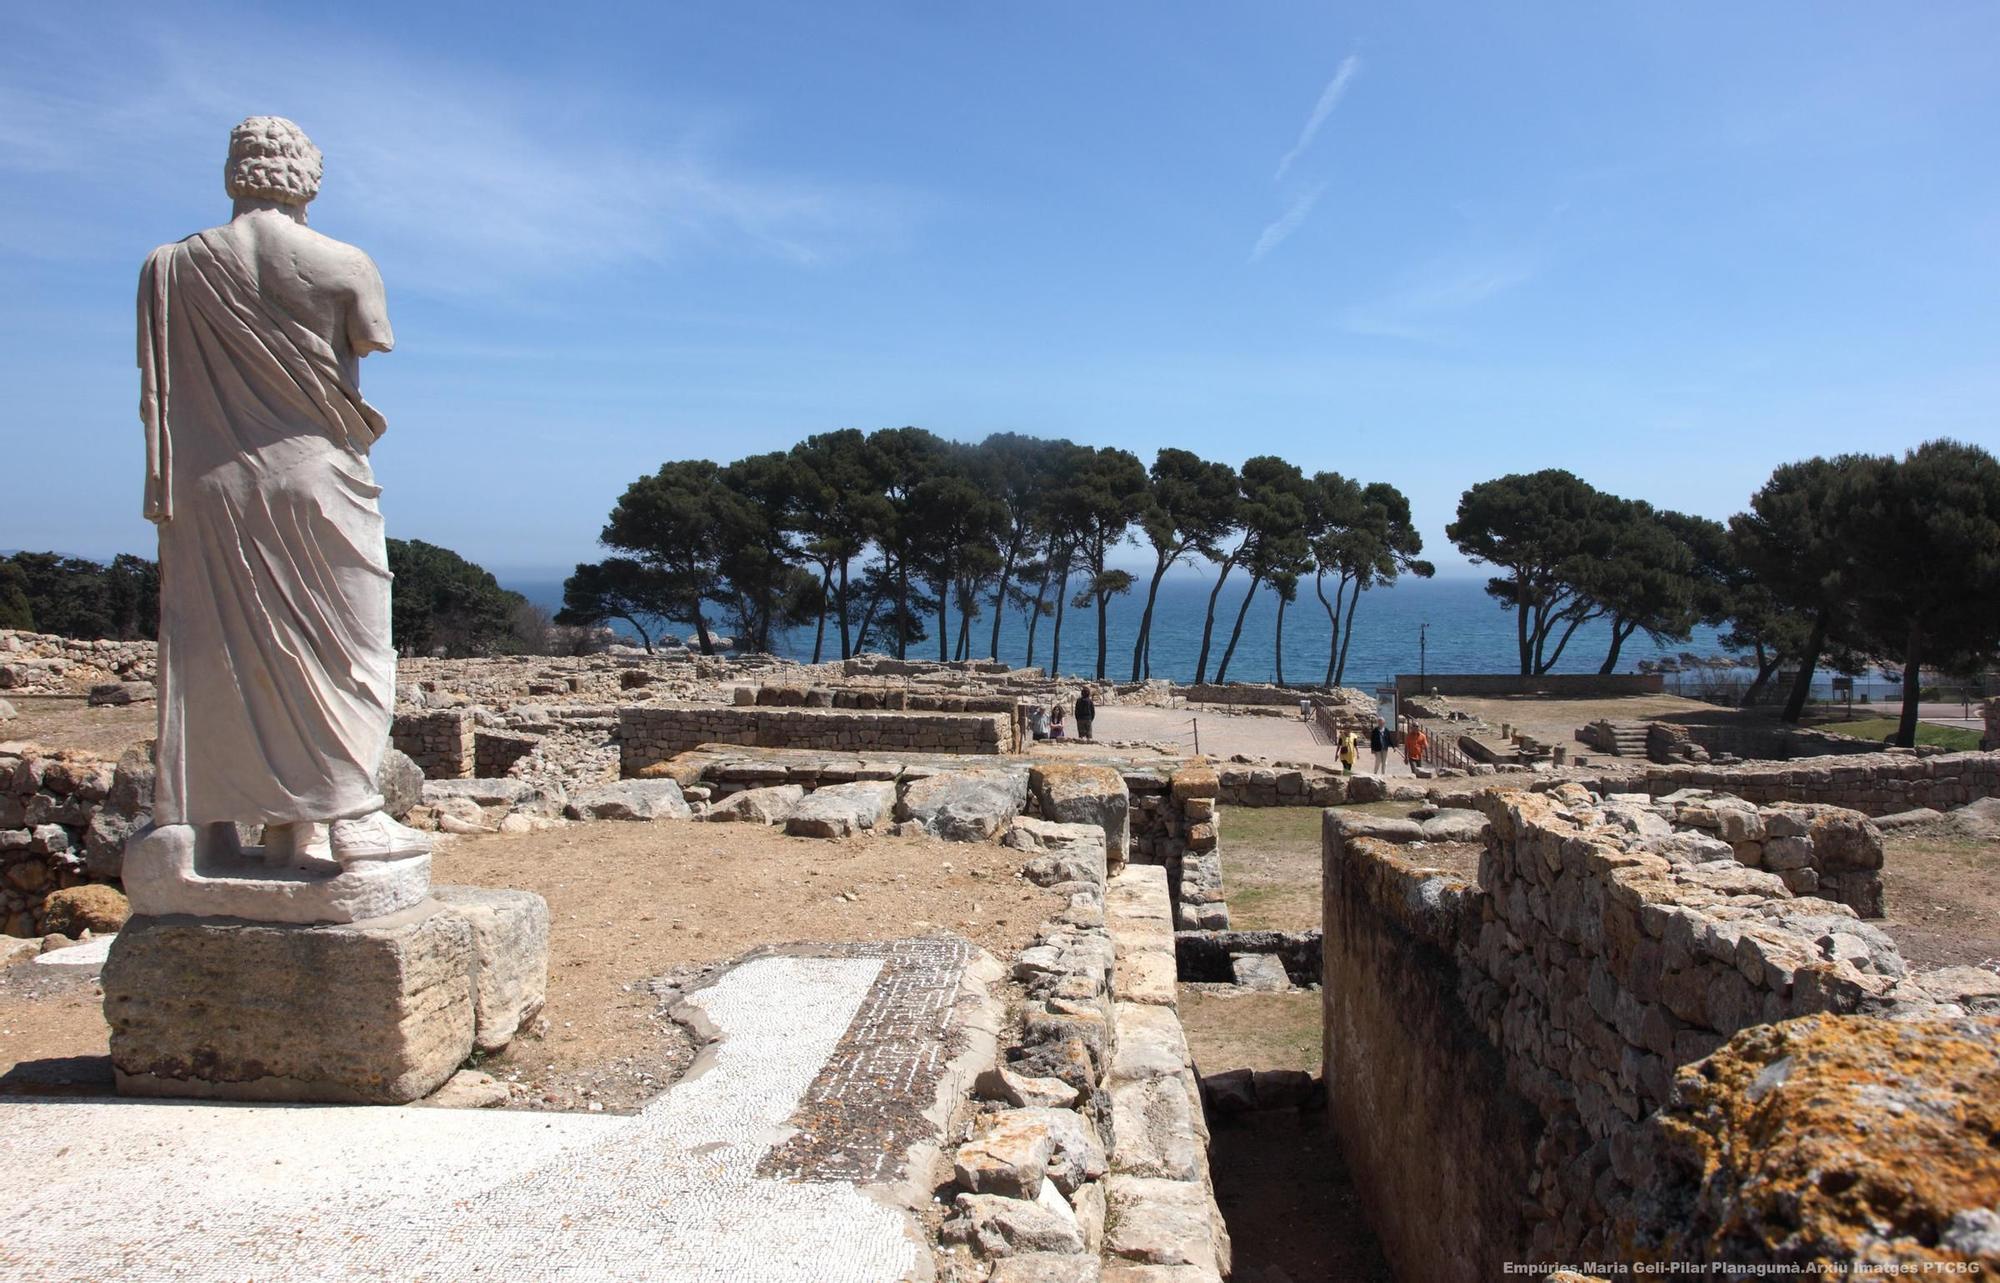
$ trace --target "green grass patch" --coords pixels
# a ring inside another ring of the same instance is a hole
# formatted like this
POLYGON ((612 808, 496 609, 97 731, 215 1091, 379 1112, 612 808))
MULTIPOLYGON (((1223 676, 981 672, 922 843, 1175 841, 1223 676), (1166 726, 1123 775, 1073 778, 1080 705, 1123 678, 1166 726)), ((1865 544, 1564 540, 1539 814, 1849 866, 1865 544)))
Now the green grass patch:
MULTIPOLYGON (((1940 726, 1919 721, 1915 741, 1920 745, 1934 746, 1953 751, 1971 751, 1978 750, 1980 735, 1969 728, 1940 726)), ((1883 717, 1849 721, 1829 721, 1818 724, 1816 729, 1879 742, 1894 733, 1900 724, 1898 719, 1883 717)))

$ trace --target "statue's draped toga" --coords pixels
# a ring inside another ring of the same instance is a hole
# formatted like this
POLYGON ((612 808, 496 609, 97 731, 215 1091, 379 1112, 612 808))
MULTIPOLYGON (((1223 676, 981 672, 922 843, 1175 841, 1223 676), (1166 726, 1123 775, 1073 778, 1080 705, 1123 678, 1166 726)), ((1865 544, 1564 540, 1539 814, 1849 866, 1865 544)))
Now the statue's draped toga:
POLYGON ((266 287, 242 240, 221 227, 155 251, 142 269, 139 301, 139 358, 148 466, 145 515, 159 523, 161 579, 161 709, 155 823, 293 823, 369 815, 383 805, 375 780, 388 737, 395 669, 384 527, 367 453, 385 425, 355 386, 356 357, 328 341, 324 318, 293 314, 283 290, 266 287))

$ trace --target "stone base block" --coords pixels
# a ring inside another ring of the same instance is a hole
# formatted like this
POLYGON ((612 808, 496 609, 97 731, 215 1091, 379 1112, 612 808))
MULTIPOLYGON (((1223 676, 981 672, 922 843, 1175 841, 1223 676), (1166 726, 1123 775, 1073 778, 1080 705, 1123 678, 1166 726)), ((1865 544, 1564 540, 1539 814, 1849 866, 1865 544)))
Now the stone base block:
POLYGON ((476 1020, 475 1045, 488 1053, 505 1047, 519 1029, 539 1015, 546 999, 550 916, 546 902, 538 895, 527 891, 463 886, 436 887, 435 898, 449 910, 466 918, 472 928, 477 964, 475 995, 476 1020))
POLYGON ((353 923, 395 914, 423 902, 429 894, 430 855, 342 866, 329 863, 322 872, 264 864, 258 847, 243 848, 242 855, 227 859, 201 850, 194 826, 168 825, 148 829, 134 836, 125 847, 121 879, 135 915, 221 917, 268 923, 353 923))
POLYGON ((430 901, 391 916, 353 924, 263 924, 185 917, 134 917, 116 937, 101 975, 117 1089, 123 1094, 233 1100, 404 1103, 425 1096, 447 1080, 473 1050, 478 959, 473 920, 465 914, 430 901))

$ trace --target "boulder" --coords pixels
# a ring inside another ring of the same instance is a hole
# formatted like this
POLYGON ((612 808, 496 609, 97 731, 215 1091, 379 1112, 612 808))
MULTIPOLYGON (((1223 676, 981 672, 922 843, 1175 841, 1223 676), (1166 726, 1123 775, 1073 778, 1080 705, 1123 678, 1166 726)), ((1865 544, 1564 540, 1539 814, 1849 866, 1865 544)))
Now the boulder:
POLYGON ((954 1157, 954 1173, 958 1183, 971 1192, 1000 1194, 1015 1198, 1030 1198, 1039 1192, 1055 1149, 1055 1139, 1047 1122, 1036 1111, 1018 1110, 982 1116, 976 1123, 968 1140, 959 1147, 954 1157))
POLYGON ((47 931, 74 938, 86 930, 99 935, 115 932, 122 928, 130 915, 130 906, 124 894, 112 887, 100 884, 87 884, 51 892, 43 902, 43 923, 47 931))
POLYGON ((0 722, 11 721, 19 715, 13 703, 0 698, 0 722))
POLYGON ((692 813, 677 782, 670 778, 621 780, 587 789, 571 797, 566 807, 567 817, 576 820, 650 821, 668 819, 689 819, 692 813))
POLYGON ((1067 1109, 1077 1102, 1079 1094, 1076 1088, 1055 1077, 1036 1077, 1016 1072, 1004 1066, 996 1066, 981 1072, 975 1083, 975 1094, 983 1099, 1002 1101, 1017 1107, 1049 1107, 1067 1109))
POLYGON ((158 697, 154 683, 138 681, 121 681, 96 684, 90 687, 86 702, 91 706, 119 706, 152 701, 158 697))
POLYGON ((1242 988, 1258 992, 1285 992, 1292 987, 1281 959, 1272 954, 1237 954, 1230 960, 1235 984, 1242 988))
POLYGON ((941 773, 908 783, 895 811, 898 820, 921 822, 926 832, 949 841, 983 841, 1007 830, 1027 804, 1028 771, 1018 769, 991 769, 941 773))
POLYGON ((1423 840, 1433 842, 1478 842, 1483 840, 1489 827, 1485 816, 1479 811, 1447 809, 1422 822, 1423 840))
POLYGON ((1073 1211, 1049 1183, 1045 1182, 1040 1195, 1033 1201, 990 1194, 960 1193, 955 1197, 953 1214, 941 1227, 945 1242, 968 1245, 983 1258, 1001 1258, 1033 1252, 1081 1253, 1087 1247, 1073 1211))
POLYGON ((1369 837, 1393 844, 1405 844, 1425 840, 1423 823, 1408 818, 1339 811, 1332 813, 1344 837, 1369 837))
POLYGON ((888 781, 858 781, 819 788, 795 804, 785 818, 785 831, 788 835, 829 839, 846 837, 857 831, 874 829, 888 811, 895 798, 895 785, 888 781))
POLYGON ((1042 818, 1063 823, 1093 823, 1104 831, 1109 864, 1115 868, 1124 866, 1129 852, 1129 795, 1122 775, 1111 767, 1060 763, 1041 763, 1030 769, 1030 785, 1042 818))
POLYGON ((797 785, 781 785, 743 790, 713 805, 703 818, 711 822, 754 822, 768 825, 782 822, 805 797, 804 787, 797 785))
MULTIPOLYGON (((400 821, 423 799, 424 774, 415 761, 406 754, 392 746, 386 749, 376 776, 376 786, 384 799, 384 810, 392 817, 400 821)), ((120 770, 125 769, 121 760, 120 770)))

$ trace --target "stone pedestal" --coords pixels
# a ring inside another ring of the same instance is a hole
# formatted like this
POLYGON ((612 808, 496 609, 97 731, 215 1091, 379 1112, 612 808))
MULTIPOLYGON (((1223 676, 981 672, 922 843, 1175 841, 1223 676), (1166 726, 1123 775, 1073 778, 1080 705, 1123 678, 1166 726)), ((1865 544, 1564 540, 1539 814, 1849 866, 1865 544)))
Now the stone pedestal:
POLYGON ((473 923, 465 916, 429 900, 399 913, 354 924, 272 924, 180 916, 135 916, 117 936, 102 972, 116 1086, 122 1094, 235 1100, 402 1103, 422 1097, 442 1084, 473 1051, 479 965, 473 923))
POLYGON ((475 981, 475 1043, 480 1051, 491 1052, 503 1049, 521 1027, 538 1016, 546 999, 550 916, 547 904, 539 895, 523 891, 465 886, 440 886, 434 891, 437 901, 470 923, 477 966, 475 981))
POLYGON ((147 829, 126 843, 121 880, 135 915, 156 916, 175 914, 233 918, 266 923, 352 923, 391 915, 421 903, 429 895, 429 855, 340 867, 329 862, 319 869, 302 869, 283 863, 267 864, 257 846, 224 853, 207 851, 193 826, 169 825, 147 829))

